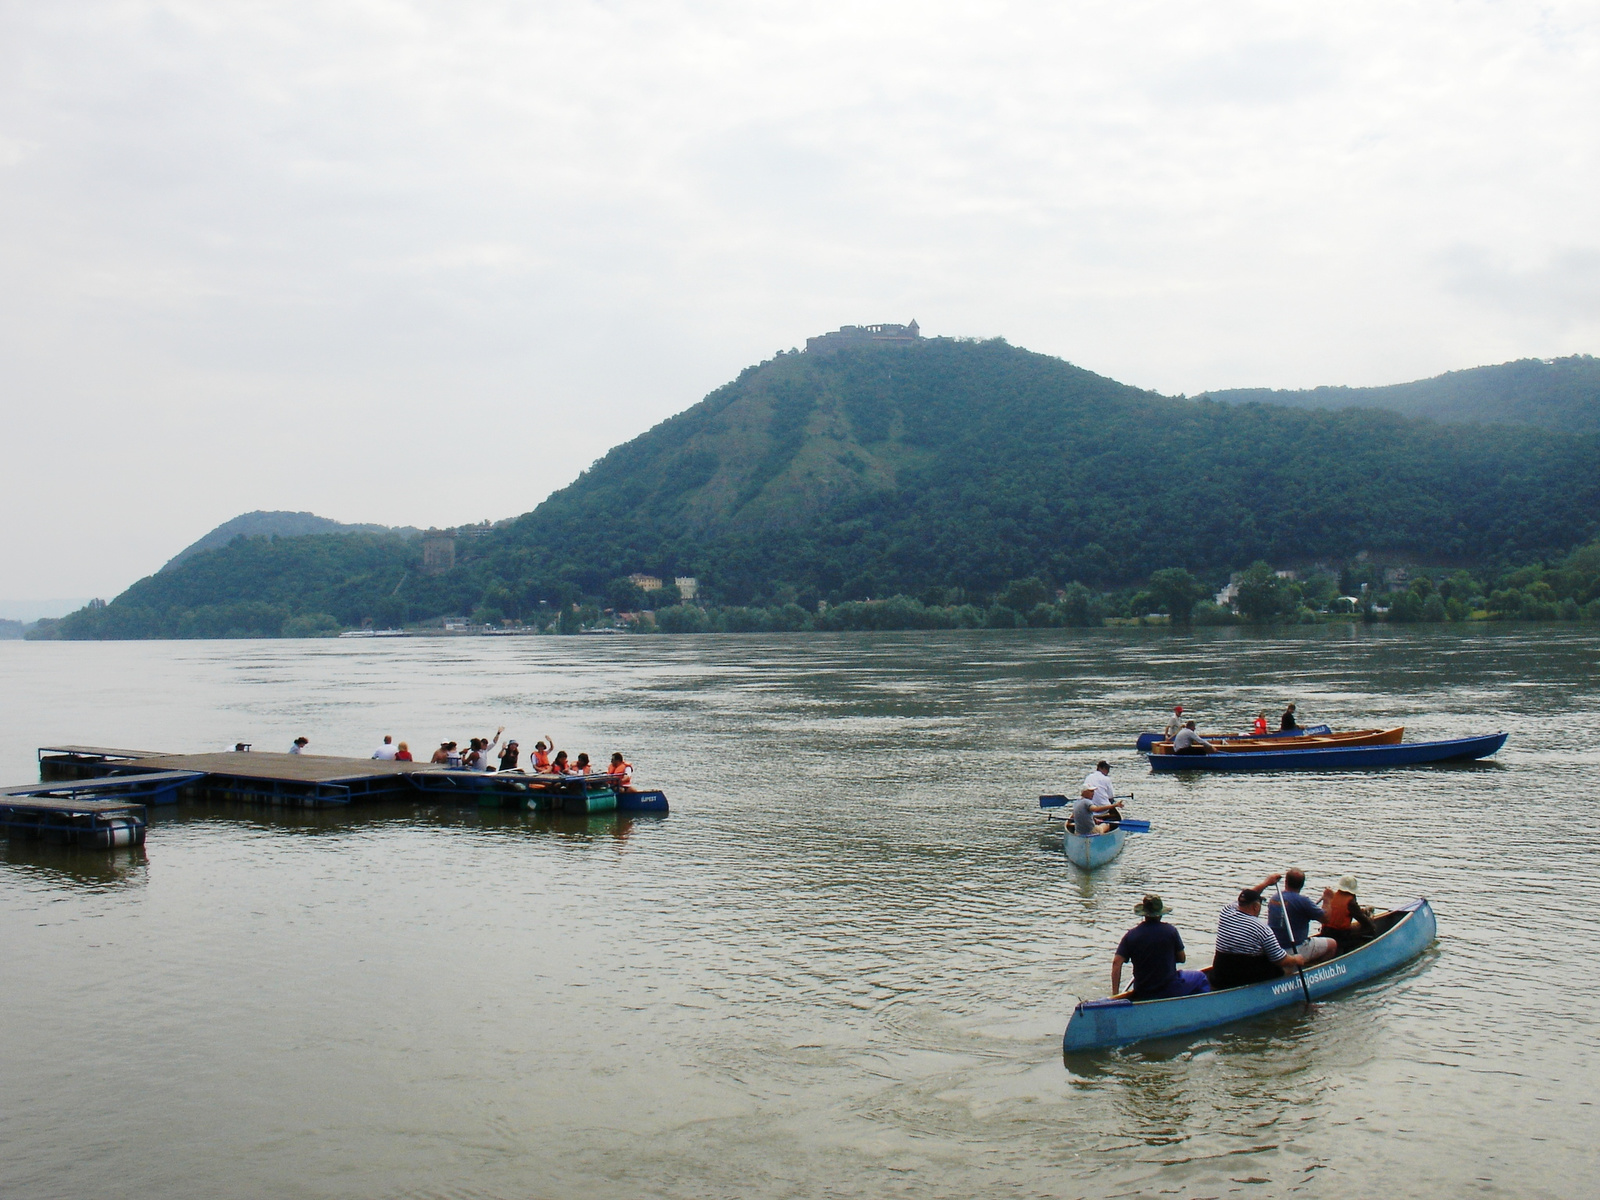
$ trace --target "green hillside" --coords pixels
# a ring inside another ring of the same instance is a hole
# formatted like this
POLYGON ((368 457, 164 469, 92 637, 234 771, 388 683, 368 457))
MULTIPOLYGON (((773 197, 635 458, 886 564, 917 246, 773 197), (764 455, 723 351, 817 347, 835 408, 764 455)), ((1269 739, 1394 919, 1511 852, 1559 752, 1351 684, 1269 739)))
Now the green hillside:
POLYGON ((1369 388, 1325 387, 1303 390, 1236 389, 1207 393, 1207 398, 1229 403, 1266 403, 1306 408, 1338 409, 1356 407, 1385 409, 1405 415, 1455 423, 1490 423, 1532 425, 1564 432, 1600 432, 1600 360, 1586 354, 1551 360, 1530 359, 1464 370, 1410 383, 1369 388))
POLYGON ((169 570, 196 554, 225 547, 236 538, 295 537, 313 534, 352 533, 393 533, 415 537, 420 531, 413 528, 394 529, 374 524, 345 524, 307 512, 257 510, 234 518, 218 526, 182 550, 166 563, 162 569, 169 570))
POLYGON ((1560 556, 1600 532, 1600 436, 1522 427, 1449 426, 1370 410, 1323 410, 1160 397, 1003 343, 944 340, 777 356, 608 455, 532 512, 458 544, 456 568, 439 576, 421 573, 419 543, 380 534, 237 540, 136 584, 105 609, 74 614, 57 627, 61 636, 171 636, 188 630, 267 631, 275 620, 397 623, 455 612, 524 618, 580 599, 632 608, 642 600, 622 578, 633 572, 697 576, 706 601, 733 606, 817 606, 903 594, 934 604, 985 603, 1013 581, 1036 579, 1043 594, 1077 581, 1095 592, 1139 584, 1159 568, 1186 567, 1209 583, 1259 559, 1279 565, 1344 562, 1363 552, 1493 571, 1560 556))

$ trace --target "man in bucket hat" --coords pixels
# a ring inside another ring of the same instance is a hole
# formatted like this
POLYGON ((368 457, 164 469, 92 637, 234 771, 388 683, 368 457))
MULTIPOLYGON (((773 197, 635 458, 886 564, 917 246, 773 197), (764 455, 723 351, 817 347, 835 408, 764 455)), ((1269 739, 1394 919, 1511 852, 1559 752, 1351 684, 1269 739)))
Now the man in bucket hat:
POLYGON ((1159 895, 1147 894, 1135 907, 1135 912, 1144 919, 1123 936, 1112 959, 1112 995, 1120 994, 1123 963, 1131 962, 1133 969, 1132 999, 1136 1001, 1170 998, 1208 992, 1211 988, 1204 972, 1179 969, 1177 964, 1186 961, 1186 952, 1180 935, 1173 926, 1163 923, 1162 917, 1170 912, 1159 895))

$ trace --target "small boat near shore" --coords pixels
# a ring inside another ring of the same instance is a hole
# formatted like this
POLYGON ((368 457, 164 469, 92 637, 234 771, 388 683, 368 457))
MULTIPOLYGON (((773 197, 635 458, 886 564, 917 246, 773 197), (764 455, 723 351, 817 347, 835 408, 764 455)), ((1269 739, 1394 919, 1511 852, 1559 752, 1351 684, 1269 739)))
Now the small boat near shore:
POLYGON ((1400 744, 1234 752, 1224 749, 1204 754, 1151 755, 1148 760, 1152 771, 1159 773, 1298 770, 1330 771, 1405 766, 1440 762, 1476 760, 1491 756, 1503 747, 1508 735, 1502 732, 1476 737, 1400 744))
MULTIPOLYGON (((1403 740, 1404 726, 1387 729, 1354 730, 1327 734, 1296 736, 1256 736, 1215 739, 1213 743, 1217 748, 1233 753, 1296 749, 1315 749, 1342 746, 1357 746, 1398 744, 1403 740)), ((1172 743, 1164 740, 1151 745, 1150 754, 1173 754, 1172 743)))
POLYGON ((1421 898, 1376 918, 1382 932, 1371 941, 1303 972, 1303 979, 1295 975, 1199 995, 1144 1001, 1114 998, 1078 1003, 1062 1039, 1064 1055, 1198 1032, 1332 994, 1374 978, 1418 957, 1434 942, 1437 932, 1436 918, 1426 898, 1421 898))
MULTIPOLYGON (((1327 724, 1310 727, 1279 731, 1260 735, 1243 733, 1204 733, 1200 735, 1208 741, 1239 739, 1275 739, 1297 737, 1330 735, 1334 732, 1327 724)), ((1135 749, 1141 753, 1149 753, 1154 745, 1167 740, 1163 732, 1143 732, 1136 737, 1135 749)))
POLYGON ((1083 836, 1074 833, 1070 828, 1064 829, 1063 849, 1068 860, 1081 869, 1089 871, 1109 863, 1120 855, 1129 832, 1119 827, 1106 833, 1083 836))

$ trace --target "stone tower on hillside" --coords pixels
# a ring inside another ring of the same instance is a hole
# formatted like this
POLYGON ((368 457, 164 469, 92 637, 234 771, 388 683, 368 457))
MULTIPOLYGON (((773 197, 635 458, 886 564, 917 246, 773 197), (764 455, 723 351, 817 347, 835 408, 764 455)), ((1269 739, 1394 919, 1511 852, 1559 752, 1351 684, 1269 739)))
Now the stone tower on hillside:
POLYGON ((806 352, 827 354, 851 346, 886 344, 909 344, 921 340, 920 328, 914 318, 908 325, 880 324, 859 326, 853 325, 842 326, 839 330, 808 338, 806 344, 806 352))

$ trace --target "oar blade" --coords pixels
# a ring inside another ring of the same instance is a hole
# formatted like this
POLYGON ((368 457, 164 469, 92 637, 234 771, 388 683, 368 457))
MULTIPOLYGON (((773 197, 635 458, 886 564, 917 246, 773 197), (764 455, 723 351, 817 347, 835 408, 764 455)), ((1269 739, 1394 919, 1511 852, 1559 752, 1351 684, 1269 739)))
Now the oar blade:
POLYGON ((1039 798, 1039 804, 1040 808, 1054 808, 1066 806, 1068 802, 1066 797, 1062 795, 1041 795, 1039 798))

